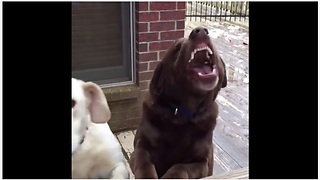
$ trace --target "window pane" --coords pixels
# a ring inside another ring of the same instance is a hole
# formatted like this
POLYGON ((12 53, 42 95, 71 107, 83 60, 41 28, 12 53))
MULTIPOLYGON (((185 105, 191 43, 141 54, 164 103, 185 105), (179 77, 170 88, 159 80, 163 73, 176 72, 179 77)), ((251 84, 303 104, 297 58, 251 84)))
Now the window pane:
POLYGON ((94 81, 98 82, 100 81, 105 83, 130 80, 130 71, 129 67, 131 58, 129 58, 130 51, 127 50, 131 47, 124 48, 125 45, 123 37, 130 36, 130 29, 127 28, 129 24, 129 17, 123 15, 127 12, 123 12, 125 9, 124 3, 108 3, 104 2, 84 3, 73 3, 72 10, 72 66, 73 76, 88 81, 94 81))

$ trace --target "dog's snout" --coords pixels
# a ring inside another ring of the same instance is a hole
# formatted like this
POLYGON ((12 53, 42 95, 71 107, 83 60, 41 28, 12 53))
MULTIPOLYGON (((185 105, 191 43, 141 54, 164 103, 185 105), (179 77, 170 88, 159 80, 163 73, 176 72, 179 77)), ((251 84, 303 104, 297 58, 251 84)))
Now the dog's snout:
POLYGON ((198 38, 203 38, 207 37, 209 33, 208 30, 208 29, 202 27, 198 27, 194 29, 190 34, 189 38, 193 39, 198 38))
POLYGON ((208 34, 208 30, 205 28, 200 28, 196 29, 196 32, 198 36, 204 36, 208 34))

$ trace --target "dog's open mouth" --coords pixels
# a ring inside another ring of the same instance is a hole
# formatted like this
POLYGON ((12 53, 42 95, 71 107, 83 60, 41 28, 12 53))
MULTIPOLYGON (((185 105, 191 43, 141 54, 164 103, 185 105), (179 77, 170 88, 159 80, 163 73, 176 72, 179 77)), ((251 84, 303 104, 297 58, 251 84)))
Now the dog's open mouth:
POLYGON ((190 59, 188 63, 188 69, 193 71, 195 76, 202 79, 211 79, 216 77, 217 75, 217 71, 211 56, 213 55, 213 52, 207 44, 203 42, 199 43, 198 42, 194 49, 191 53, 191 55, 190 59))

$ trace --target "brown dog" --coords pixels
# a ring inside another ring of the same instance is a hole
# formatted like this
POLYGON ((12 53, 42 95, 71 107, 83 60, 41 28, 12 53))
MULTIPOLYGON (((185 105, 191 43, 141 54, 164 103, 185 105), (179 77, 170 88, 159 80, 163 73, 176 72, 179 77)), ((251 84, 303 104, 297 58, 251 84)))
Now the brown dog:
POLYGON ((149 91, 143 103, 143 110, 142 119, 134 140, 134 151, 131 156, 130 163, 131 168, 136 178, 200 178, 212 175, 213 165, 213 146, 212 139, 218 113, 218 106, 214 101, 220 89, 226 86, 227 82, 224 63, 213 46, 208 34, 208 30, 204 28, 198 27, 193 30, 188 39, 182 38, 176 41, 169 49, 164 57, 155 70, 151 81, 149 91))

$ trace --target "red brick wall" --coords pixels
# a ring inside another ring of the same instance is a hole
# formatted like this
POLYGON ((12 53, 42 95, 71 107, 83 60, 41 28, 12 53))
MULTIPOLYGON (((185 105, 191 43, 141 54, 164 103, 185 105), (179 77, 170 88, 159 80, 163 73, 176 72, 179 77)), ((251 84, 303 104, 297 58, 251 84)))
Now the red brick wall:
POLYGON ((136 44, 137 50, 136 55, 137 79, 140 90, 140 98, 147 91, 151 77, 156 66, 163 56, 166 50, 175 40, 184 36, 185 18, 185 2, 136 2, 136 44))

